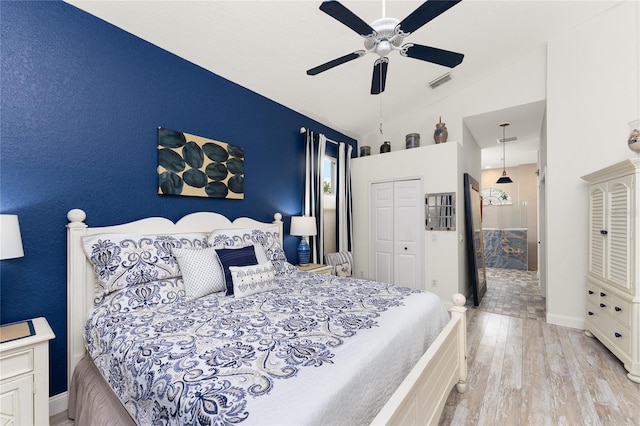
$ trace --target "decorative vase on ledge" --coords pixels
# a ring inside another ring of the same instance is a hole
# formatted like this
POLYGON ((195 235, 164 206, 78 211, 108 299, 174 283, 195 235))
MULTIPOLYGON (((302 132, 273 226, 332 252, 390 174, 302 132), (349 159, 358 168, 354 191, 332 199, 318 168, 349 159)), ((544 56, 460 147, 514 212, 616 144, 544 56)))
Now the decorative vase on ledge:
POLYGON ((361 146, 360 149, 360 157, 367 156, 369 156, 371 153, 370 148, 372 147, 368 146, 361 146))
POLYGON ((385 141, 380 147, 380 153, 386 153, 391 151, 390 141, 385 141))
POLYGON ((448 131, 444 122, 443 124, 440 116, 439 121, 440 122, 436 124, 436 129, 434 133, 434 139, 436 144, 438 144, 446 142, 448 137, 448 131))
POLYGON ((411 133, 406 135, 405 140, 406 138, 406 149, 408 149, 415 148, 420 146, 420 134, 418 133, 411 133))

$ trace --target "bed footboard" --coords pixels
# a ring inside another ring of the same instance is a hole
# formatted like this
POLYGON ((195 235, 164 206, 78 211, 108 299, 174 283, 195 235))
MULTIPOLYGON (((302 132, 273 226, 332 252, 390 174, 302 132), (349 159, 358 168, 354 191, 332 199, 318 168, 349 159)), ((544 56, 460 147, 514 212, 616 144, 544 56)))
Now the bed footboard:
POLYGON ((448 396, 455 385, 457 391, 461 393, 466 391, 467 366, 466 359, 466 318, 465 297, 460 294, 455 294, 452 299, 454 306, 450 309, 451 319, 447 325, 414 367, 375 418, 371 424, 376 425, 426 425, 437 424, 441 415, 448 396))

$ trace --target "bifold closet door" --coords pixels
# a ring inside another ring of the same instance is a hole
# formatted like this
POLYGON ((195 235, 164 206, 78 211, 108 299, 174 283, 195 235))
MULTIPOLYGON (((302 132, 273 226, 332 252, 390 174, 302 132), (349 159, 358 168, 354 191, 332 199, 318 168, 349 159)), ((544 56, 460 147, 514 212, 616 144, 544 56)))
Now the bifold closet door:
POLYGON ((422 252, 421 247, 423 224, 423 197, 420 192, 420 180, 397 181, 372 184, 372 227, 371 231, 372 251, 371 261, 373 276, 377 281, 386 282, 421 289, 422 285, 422 252))
POLYGON ((374 183, 372 186, 371 203, 372 201, 371 236, 372 245, 371 249, 370 276, 376 281, 388 283, 393 283, 393 264, 394 242, 393 236, 394 230, 394 219, 393 182, 374 183))

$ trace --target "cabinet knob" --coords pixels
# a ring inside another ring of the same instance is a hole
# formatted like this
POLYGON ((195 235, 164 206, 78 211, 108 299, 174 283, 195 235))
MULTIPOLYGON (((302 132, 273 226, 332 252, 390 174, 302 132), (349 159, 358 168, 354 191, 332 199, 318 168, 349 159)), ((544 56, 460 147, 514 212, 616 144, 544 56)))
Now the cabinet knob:
POLYGON ((614 307, 616 308, 614 308, 616 312, 619 312, 623 309, 617 306, 614 307))
POLYGON ((602 308, 605 308, 606 306, 606 304, 600 303, 600 305, 598 305, 602 308))
POLYGON ((619 338, 623 336, 619 333, 617 332, 616 332, 614 334, 616 338, 619 338))
POLYGON ((409 249, 406 247, 404 247, 405 252, 407 250, 409 249))
POLYGON ((603 235, 607 235, 608 233, 608 231, 606 230, 600 230, 600 233, 603 235))
POLYGON ((602 297, 606 297, 606 293, 602 292, 600 292, 600 296, 602 297))
POLYGON ((588 293, 588 294, 592 295, 590 294, 594 294, 595 293, 591 290, 589 290, 588 293))
POLYGON ((588 311, 588 315, 591 316, 595 314, 591 311, 588 311))

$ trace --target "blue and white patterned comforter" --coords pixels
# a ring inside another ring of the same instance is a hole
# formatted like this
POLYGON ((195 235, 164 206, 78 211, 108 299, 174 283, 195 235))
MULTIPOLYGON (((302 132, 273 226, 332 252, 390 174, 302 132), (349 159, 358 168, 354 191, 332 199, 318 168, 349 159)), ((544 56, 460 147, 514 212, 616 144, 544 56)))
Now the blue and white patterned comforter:
POLYGON ((358 424, 370 421, 448 321, 448 314, 437 296, 404 287, 354 279, 300 272, 277 277, 280 289, 240 298, 211 295, 191 301, 185 301, 180 278, 145 284, 112 294, 98 301, 87 322, 86 331, 87 348, 96 365, 134 419, 142 425, 181 424, 225 425, 232 424, 358 424))

